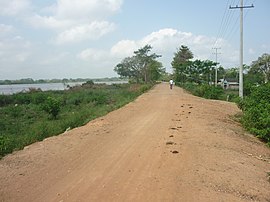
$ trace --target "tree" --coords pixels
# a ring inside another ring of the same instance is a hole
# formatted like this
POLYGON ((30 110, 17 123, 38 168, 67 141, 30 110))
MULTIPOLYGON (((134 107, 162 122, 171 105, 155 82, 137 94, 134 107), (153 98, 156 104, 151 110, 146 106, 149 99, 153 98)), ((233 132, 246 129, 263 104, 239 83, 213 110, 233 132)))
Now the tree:
POLYGON ((235 67, 234 68, 230 68, 225 70, 226 72, 225 76, 228 80, 228 78, 231 79, 238 79, 239 75, 239 68, 235 67))
POLYGON ((162 69, 162 64, 156 60, 157 58, 161 56, 154 53, 149 55, 149 51, 150 52, 152 48, 150 45, 147 45, 142 48, 141 48, 134 52, 135 55, 131 57, 124 58, 122 62, 116 65, 114 69, 120 76, 125 77, 132 78, 136 79, 137 82, 142 81, 147 82, 151 81, 155 78, 156 78, 159 73, 160 75, 163 70, 162 69))
POLYGON ((138 82, 141 76, 139 75, 141 74, 140 69, 137 63, 136 64, 136 60, 135 56, 131 57, 127 57, 123 59, 121 63, 117 64, 115 68, 114 69, 120 76, 125 77, 131 78, 135 78, 137 81, 138 82))
POLYGON ((187 77, 186 76, 186 70, 189 64, 190 59, 194 58, 193 57, 193 54, 189 49, 187 46, 181 45, 181 47, 176 50, 178 51, 174 53, 174 57, 172 62, 171 63, 174 73, 176 82, 177 81, 181 81, 183 82, 185 81, 187 77))
POLYGON ((253 61, 251 67, 251 71, 257 71, 263 74, 264 78, 264 82, 267 83, 270 79, 270 55, 266 53, 265 53, 255 61, 253 61))
POLYGON ((208 84, 212 82, 212 80, 216 63, 212 61, 208 60, 203 60, 205 61, 200 60, 197 60, 193 61, 189 61, 187 64, 186 68, 184 72, 187 77, 187 80, 200 84, 202 83, 206 83, 207 82, 208 84))
POLYGON ((162 63, 158 61, 154 60, 149 64, 148 69, 148 77, 150 81, 154 81, 159 80, 162 76, 163 75, 165 74, 165 68, 163 68, 162 63))
POLYGON ((218 79, 224 79, 226 74, 226 69, 225 71, 224 67, 220 66, 218 68, 218 79))

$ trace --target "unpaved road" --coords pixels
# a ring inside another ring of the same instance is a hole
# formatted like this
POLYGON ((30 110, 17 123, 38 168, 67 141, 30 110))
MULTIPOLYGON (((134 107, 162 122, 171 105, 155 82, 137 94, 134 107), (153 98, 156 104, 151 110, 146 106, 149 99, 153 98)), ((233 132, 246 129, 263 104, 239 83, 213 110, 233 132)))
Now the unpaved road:
POLYGON ((222 201, 226 202, 239 201, 270 201, 270 185, 267 172, 270 172, 270 149, 243 131, 239 124, 230 117, 239 112, 235 104, 219 101, 207 100, 189 95, 181 89, 176 87, 170 91, 168 84, 160 84, 128 105, 105 116, 95 120, 82 127, 74 129, 62 135, 50 138, 27 147, 23 150, 7 156, 0 161, 0 201, 46 202, 109 201, 169 201, 182 202, 193 201, 222 201))

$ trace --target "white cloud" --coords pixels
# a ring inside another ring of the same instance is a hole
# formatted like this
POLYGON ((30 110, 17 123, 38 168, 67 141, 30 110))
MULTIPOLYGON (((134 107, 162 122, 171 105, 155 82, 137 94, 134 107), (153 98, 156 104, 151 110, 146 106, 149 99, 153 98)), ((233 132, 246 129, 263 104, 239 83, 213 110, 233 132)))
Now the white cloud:
POLYGON ((31 47, 32 49, 31 43, 20 36, 15 36, 8 39, 3 39, 0 44, 1 49, 0 60, 0 66, 6 66, 6 62, 12 63, 14 64, 18 64, 27 60, 31 54, 31 47))
POLYGON ((13 33, 14 33, 15 29, 12 25, 0 24, 0 37, 7 36, 8 36, 13 33))
POLYGON ((38 13, 32 14, 27 17, 26 21, 35 27, 51 29, 57 31, 61 30, 70 29, 74 27, 74 26, 78 26, 88 24, 92 22, 97 22, 97 21, 101 22, 106 21, 107 18, 112 15, 116 12, 120 10, 123 0, 82 0, 78 1, 70 0, 57 0, 56 3, 44 8, 39 11, 42 13, 48 13, 51 15, 42 15, 38 13))
MULTIPOLYGON (((162 55, 162 57, 158 59, 161 62, 168 72, 172 72, 171 66, 171 62, 176 51, 181 45, 187 45, 193 53, 196 60, 197 59, 205 60, 207 59, 215 61, 215 54, 213 54, 214 50, 211 48, 217 38, 200 35, 196 35, 191 33, 183 32, 173 29, 163 29, 153 32, 138 40, 122 40, 116 43, 109 49, 103 49, 103 50, 91 48, 85 50, 78 54, 77 58, 83 61, 85 66, 91 67, 91 70, 99 72, 103 71, 107 75, 110 73, 112 75, 114 67, 124 59, 125 57, 132 56, 134 51, 137 50, 147 44, 150 44, 153 48, 152 52, 162 55)), ((237 67, 239 63, 239 50, 227 41, 223 39, 218 39, 221 54, 218 55, 218 61, 223 67, 228 68, 233 67, 237 67)), ((247 61, 243 61, 247 64, 250 63, 247 61)))
MULTIPOLYGON (((39 29, 39 28, 48 29, 55 32, 54 42, 57 44, 80 42, 86 40, 96 40, 105 35, 115 30, 115 25, 107 20, 109 17, 119 11, 124 0, 82 0, 78 1, 70 0, 57 0, 52 4, 42 8, 38 8, 38 2, 36 5, 34 1, 28 0, 0 0, 0 16, 16 17, 20 20, 27 23, 32 26, 39 29)), ((8 27, 1 25, 0 30, 7 29, 8 27)))
POLYGON ((86 61, 100 61, 109 60, 110 58, 110 56, 108 52, 107 51, 94 49, 88 48, 90 49, 86 49, 82 51, 82 52, 77 55, 78 58, 83 60, 86 61))
POLYGON ((65 29, 70 27, 75 24, 75 22, 68 20, 58 20, 53 16, 41 16, 37 14, 34 15, 27 18, 27 22, 31 24, 33 26, 37 28, 42 28, 55 30, 56 31, 65 29))
POLYGON ((31 5, 30 0, 1 0, 0 3, 0 15, 5 16, 17 16, 23 14, 31 8, 31 5))
POLYGON ((103 19, 119 10, 122 4, 123 0, 82 0, 78 1, 70 0, 58 0, 56 4, 56 17, 59 19, 77 19, 81 20, 83 19, 92 20, 103 19))
MULTIPOLYGON (((171 66, 170 64, 173 58, 173 55, 182 44, 188 46, 193 53, 195 59, 207 60, 205 59, 215 60, 215 56, 213 54, 213 45, 216 39, 212 37, 209 37, 201 35, 195 35, 191 33, 187 32, 183 32, 173 29, 166 28, 153 32, 139 40, 122 40, 113 45, 110 50, 103 50, 87 49, 78 54, 78 58, 89 61, 95 61, 98 63, 102 63, 104 59, 110 60, 110 66, 113 67, 123 59, 128 56, 132 56, 134 51, 137 50, 147 44, 149 44, 153 47, 152 51, 163 56, 159 59, 167 69, 169 72, 171 66)), ((238 62, 239 55, 237 50, 235 50, 226 40, 219 39, 219 44, 222 48, 222 53, 219 57, 218 61, 223 65, 228 66, 235 66, 238 62)))
POLYGON ((64 31, 59 34, 56 39, 56 43, 59 44, 69 43, 78 42, 86 40, 93 40, 98 39, 104 35, 114 30, 115 28, 114 24, 105 21, 99 22, 96 21, 89 24, 80 25, 64 31))
POLYGON ((59 65, 63 63, 63 61, 68 61, 70 62, 71 57, 72 59, 72 55, 68 52, 60 52, 60 53, 56 51, 52 51, 52 52, 46 54, 46 58, 42 57, 38 60, 38 65, 45 66, 53 66, 57 64, 58 65, 59 65))
POLYGON ((123 57, 122 58, 133 55, 133 52, 139 48, 140 48, 138 43, 136 41, 128 40, 121 40, 112 47, 110 51, 110 54, 115 57, 119 58, 123 57))

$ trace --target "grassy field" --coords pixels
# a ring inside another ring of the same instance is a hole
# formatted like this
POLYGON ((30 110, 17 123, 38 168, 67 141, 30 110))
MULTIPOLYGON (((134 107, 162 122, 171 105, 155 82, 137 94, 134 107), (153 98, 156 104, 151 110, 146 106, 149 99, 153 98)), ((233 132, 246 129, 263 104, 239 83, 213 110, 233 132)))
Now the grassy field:
POLYGON ((129 84, 101 85, 94 85, 90 84, 72 88, 73 89, 62 91, 48 91, 44 92, 32 89, 32 91, 28 93, 20 93, 12 95, 0 95, 0 157, 12 152, 15 150, 19 150, 30 144, 61 133, 68 129, 81 126, 92 120, 118 108, 128 103, 133 100, 138 96, 152 87, 151 85, 133 85, 129 84))

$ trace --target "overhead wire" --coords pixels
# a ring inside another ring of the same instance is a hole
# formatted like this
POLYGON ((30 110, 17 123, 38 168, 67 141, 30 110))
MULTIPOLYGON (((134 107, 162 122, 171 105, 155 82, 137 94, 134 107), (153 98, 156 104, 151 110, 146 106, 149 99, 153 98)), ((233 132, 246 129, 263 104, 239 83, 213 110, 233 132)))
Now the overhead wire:
MULTIPOLYGON (((234 5, 235 4, 235 0, 227 0, 224 10, 220 25, 214 42, 213 43, 213 47, 218 47, 222 44, 220 44, 220 39, 224 39, 224 37, 226 34, 229 28, 230 28, 231 22, 234 18, 235 14, 235 12, 232 12, 229 8, 230 5, 234 5)), ((208 58, 210 59, 212 54, 210 54, 208 58)), ((239 3, 240 0, 238 0, 239 3)))
MULTIPOLYGON (((237 25, 241 22, 238 21, 240 20, 240 16, 238 15, 237 19, 235 21, 234 25, 232 26, 231 33, 230 31, 228 35, 226 35, 225 40, 226 38, 229 42, 235 34, 238 29, 236 29, 240 27, 237 25)), ((247 16, 250 11, 250 9, 247 9, 245 13, 244 11, 244 18, 245 20, 247 16)), ((252 0, 254 1, 251 3, 250 4, 248 0, 247 0, 248 1, 244 3, 247 5, 254 5, 254 4, 256 0, 252 0)))
MULTIPOLYGON (((233 10, 229 9, 229 6, 238 5, 239 7, 240 1, 241 0, 227 0, 225 10, 224 10, 220 25, 218 30, 217 35, 214 42, 213 43, 213 47, 217 47, 215 48, 222 46, 221 41, 222 40, 230 41, 235 35, 235 34, 239 27, 238 25, 240 20, 240 15, 237 15, 238 12, 232 11, 233 10)), ((254 4, 256 0, 250 1, 252 0, 248 0, 243 4, 250 5, 254 4)), ((250 11, 249 8, 244 14, 244 20, 250 11)), ((211 58, 212 53, 211 55, 207 58, 211 58)))
MULTIPOLYGON (((219 29, 215 40, 214 45, 216 45, 219 35, 220 37, 221 31, 223 28, 223 24, 225 20, 224 20, 227 13, 228 9, 224 9, 226 10, 224 11, 220 26, 219 25, 219 29)), ((227 8, 229 4, 229 0, 227 0, 226 8, 227 8)))

